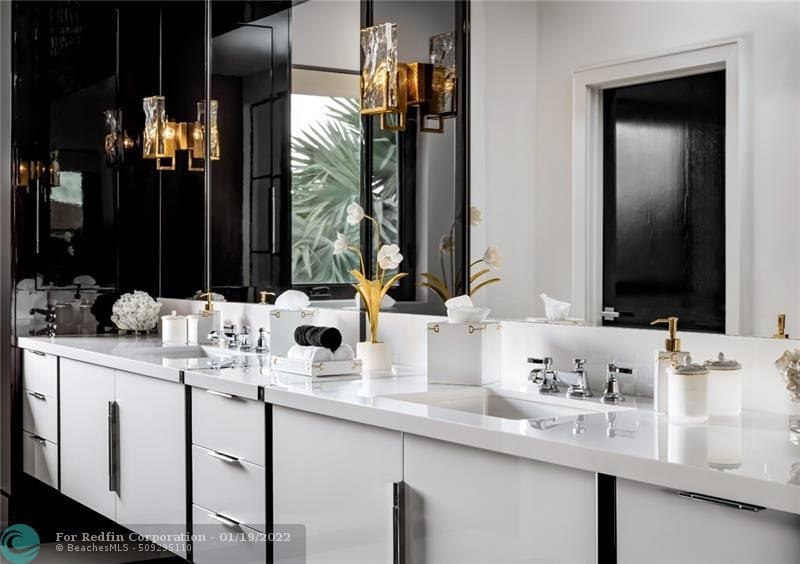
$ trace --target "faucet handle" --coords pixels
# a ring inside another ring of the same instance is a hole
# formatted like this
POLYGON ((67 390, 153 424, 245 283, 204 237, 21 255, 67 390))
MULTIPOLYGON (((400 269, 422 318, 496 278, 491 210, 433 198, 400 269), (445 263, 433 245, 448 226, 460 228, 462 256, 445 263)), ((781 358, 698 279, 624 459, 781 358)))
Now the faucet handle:
POLYGON ((584 370, 586 362, 586 359, 580 358, 573 358, 574 368, 575 371, 579 371, 584 370))
POLYGON ((545 357, 539 358, 529 357, 527 360, 528 364, 543 365, 546 370, 550 370, 552 366, 553 361, 552 357, 546 356, 545 357))
POLYGON ((607 369, 609 376, 612 374, 633 374, 634 370, 632 368, 628 368, 617 366, 614 362, 608 363, 607 369))

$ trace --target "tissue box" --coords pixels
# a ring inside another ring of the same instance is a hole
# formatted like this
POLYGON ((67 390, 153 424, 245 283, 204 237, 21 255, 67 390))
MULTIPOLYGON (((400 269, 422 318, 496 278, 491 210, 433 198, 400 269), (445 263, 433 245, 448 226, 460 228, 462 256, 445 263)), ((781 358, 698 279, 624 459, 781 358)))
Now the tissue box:
POLYGON ((469 323, 442 323, 428 323, 427 356, 428 379, 429 383, 471 385, 483 385, 498 381, 500 372, 500 346, 501 324, 497 322, 469 323))
POLYGON ((270 355, 275 356, 286 357, 290 348, 295 344, 294 337, 295 330, 298 326, 305 325, 316 325, 317 309, 292 310, 278 309, 272 309, 269 314, 269 319, 270 355))

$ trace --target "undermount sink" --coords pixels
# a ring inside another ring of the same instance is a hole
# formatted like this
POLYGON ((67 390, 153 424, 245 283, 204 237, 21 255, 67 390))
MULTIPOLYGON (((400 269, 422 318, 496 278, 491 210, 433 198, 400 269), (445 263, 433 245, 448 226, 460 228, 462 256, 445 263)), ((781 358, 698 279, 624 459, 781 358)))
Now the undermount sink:
POLYGON ((510 420, 536 420, 557 417, 571 417, 620 409, 596 403, 585 403, 581 400, 566 399, 561 397, 535 396, 521 392, 483 387, 474 388, 421 392, 383 396, 387 399, 413 403, 510 420))

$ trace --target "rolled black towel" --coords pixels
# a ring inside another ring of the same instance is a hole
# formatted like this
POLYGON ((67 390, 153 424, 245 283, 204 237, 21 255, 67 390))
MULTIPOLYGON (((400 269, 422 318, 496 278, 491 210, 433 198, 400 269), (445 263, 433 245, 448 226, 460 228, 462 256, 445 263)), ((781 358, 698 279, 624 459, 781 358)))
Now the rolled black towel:
POLYGON ((326 327, 318 326, 304 325, 296 327, 294 335, 295 342, 299 345, 304 346, 315 346, 327 348, 334 352, 338 349, 342 342, 342 336, 339 330, 334 327, 326 327))

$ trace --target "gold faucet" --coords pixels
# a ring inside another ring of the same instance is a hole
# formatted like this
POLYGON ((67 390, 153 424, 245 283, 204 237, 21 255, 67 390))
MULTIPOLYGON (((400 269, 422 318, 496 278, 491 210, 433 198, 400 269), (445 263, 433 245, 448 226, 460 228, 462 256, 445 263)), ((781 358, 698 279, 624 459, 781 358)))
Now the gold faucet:
POLYGON ((777 332, 773 336, 773 338, 778 339, 788 339, 789 335, 785 332, 786 316, 785 312, 778 315, 777 322, 777 332))

